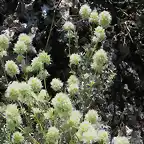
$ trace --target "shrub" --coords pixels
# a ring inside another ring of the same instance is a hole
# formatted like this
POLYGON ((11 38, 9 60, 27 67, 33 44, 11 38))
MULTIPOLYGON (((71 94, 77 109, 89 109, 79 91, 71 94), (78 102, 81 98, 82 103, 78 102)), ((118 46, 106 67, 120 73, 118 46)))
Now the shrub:
MULTIPOLYGON (((103 44, 106 37, 105 30, 104 28, 109 26, 111 21, 111 17, 109 13, 105 11, 98 15, 96 11, 92 11, 90 7, 86 4, 81 7, 79 13, 83 20, 93 22, 97 24, 95 29, 92 30, 92 38, 91 42, 83 47, 83 51, 81 51, 76 40, 78 36, 76 32, 76 26, 71 22, 66 21, 62 28, 66 32, 66 36, 68 39, 69 62, 70 72, 70 76, 66 83, 55 77, 50 83, 52 89, 57 92, 54 98, 52 97, 47 90, 46 83, 47 74, 45 74, 43 79, 43 73, 47 73, 44 65, 51 65, 51 56, 44 51, 40 52, 31 62, 27 67, 25 71, 24 70, 20 71, 14 61, 7 61, 5 67, 4 71, 9 75, 15 79, 13 82, 8 85, 6 92, 6 97, 8 101, 8 104, 3 106, 2 116, 6 121, 4 128, 5 128, 6 136, 5 143, 34 143, 38 144, 42 143, 53 144, 74 143, 72 144, 84 143, 88 144, 92 143, 107 144, 112 140, 109 127, 101 117, 101 107, 103 107, 106 100, 104 93, 110 86, 112 84, 115 73, 115 68, 111 61, 111 55, 105 51, 103 47, 98 47, 99 43, 103 44), (73 53, 72 51, 71 41, 75 40, 74 47, 77 47, 73 53), (23 81, 18 80, 16 75, 21 74, 24 76, 23 81), (95 103, 100 100, 102 101, 101 106, 95 103)), ((26 61, 24 54, 30 52, 25 49, 31 47, 32 40, 27 34, 20 34, 18 41, 15 45, 14 52, 23 56, 23 60, 26 61)), ((128 144, 129 142, 127 138, 118 136, 118 137, 113 138, 113 144, 119 144, 122 142, 128 144)), ((4 49, 6 51, 8 44, 8 40, 6 40, 4 49)))

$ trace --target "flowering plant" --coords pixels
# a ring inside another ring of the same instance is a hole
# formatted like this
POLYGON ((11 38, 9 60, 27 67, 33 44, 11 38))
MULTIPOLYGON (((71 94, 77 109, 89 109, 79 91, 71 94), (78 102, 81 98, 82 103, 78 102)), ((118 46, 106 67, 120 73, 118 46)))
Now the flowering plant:
MULTIPOLYGON (((7 89, 5 95, 9 104, 2 106, 0 113, 3 119, 5 119, 5 124, 1 130, 5 135, 5 139, 4 143, 13 144, 18 144, 20 143, 25 144, 29 143, 36 144, 61 144, 65 143, 74 144, 83 144, 81 143, 89 144, 93 143, 104 144, 108 144, 112 141, 114 144, 129 143, 128 138, 119 136, 112 138, 109 127, 102 118, 100 113, 101 107, 105 105, 106 97, 104 93, 112 83, 115 75, 115 68, 111 61, 111 54, 105 51, 103 47, 99 47, 98 44, 102 44, 106 37, 105 30, 104 28, 108 26, 111 21, 111 17, 109 13, 105 11, 98 16, 97 12, 92 10, 88 5, 82 5, 79 12, 83 20, 87 19, 91 23, 93 22, 97 24, 96 28, 92 31, 91 42, 83 47, 83 51, 81 51, 78 43, 74 43, 77 48, 72 54, 71 41, 78 38, 78 34, 76 32, 76 27, 72 22, 66 21, 62 28, 66 32, 66 36, 68 39, 68 56, 69 58, 70 76, 66 82, 64 82, 58 78, 54 78, 50 83, 51 87, 57 94, 53 97, 49 94, 46 84, 46 80, 48 73, 44 66, 45 65, 50 65, 52 61, 51 56, 44 51, 40 52, 31 62, 31 63, 21 70, 20 68, 22 61, 15 62, 11 60, 7 61, 4 68, 5 77, 10 76, 16 80, 8 83, 7 89), (16 76, 22 73, 24 77, 23 81, 19 81, 16 76), (98 101, 102 101, 100 106, 95 103, 98 101)), ((25 54, 29 52, 32 42, 29 36, 25 34, 21 34, 13 49, 15 53, 22 57, 24 61, 26 61, 25 54)), ((3 47, 3 51, 7 49, 8 41, 4 36, 5 41, 6 41, 3 47)))

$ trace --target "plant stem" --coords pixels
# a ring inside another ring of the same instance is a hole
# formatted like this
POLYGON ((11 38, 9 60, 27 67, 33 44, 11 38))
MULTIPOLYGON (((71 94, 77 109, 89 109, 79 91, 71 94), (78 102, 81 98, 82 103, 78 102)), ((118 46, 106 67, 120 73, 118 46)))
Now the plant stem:
POLYGON ((43 133, 44 136, 45 133, 41 123, 38 118, 36 114, 34 115, 35 119, 39 125, 42 133, 43 133))
POLYGON ((70 37, 69 39, 69 46, 68 44, 69 48, 69 55, 70 57, 70 52, 71 54, 70 49, 70 37))
POLYGON ((46 77, 44 80, 44 84, 45 90, 47 90, 46 83, 46 77))
POLYGON ((56 7, 55 7, 53 16, 51 25, 49 34, 47 40, 45 48, 45 50, 48 46, 49 41, 51 34, 51 33, 53 29, 54 22, 57 8, 58 8, 62 0, 59 0, 59 1, 56 7))

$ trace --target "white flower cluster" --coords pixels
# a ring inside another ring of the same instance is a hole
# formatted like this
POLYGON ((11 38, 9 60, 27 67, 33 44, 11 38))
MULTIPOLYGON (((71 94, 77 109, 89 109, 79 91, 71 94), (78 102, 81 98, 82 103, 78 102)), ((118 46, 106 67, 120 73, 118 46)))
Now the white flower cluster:
POLYGON ((20 84, 19 82, 19 87, 16 87, 16 89, 18 89, 20 93, 20 95, 18 99, 19 100, 24 103, 27 103, 32 102, 32 90, 31 86, 27 83, 25 82, 21 82, 20 84))
POLYGON ((45 64, 49 65, 51 62, 51 60, 50 55, 49 55, 44 51, 43 51, 39 53, 38 56, 33 59, 31 63, 31 70, 35 72, 39 72, 44 71, 44 64, 45 64))
MULTIPOLYGON (((93 10, 93 12, 88 4, 83 4, 85 5, 82 5, 79 11, 80 16, 84 19, 89 19, 89 22, 92 23, 99 25, 95 30, 94 35, 96 35, 92 37, 92 42, 98 43, 96 42, 102 42, 105 38, 106 37, 104 28, 106 28, 111 24, 112 18, 109 12, 108 11, 104 11, 99 14, 98 13, 96 9, 93 10)), ((74 37, 74 35, 73 31, 76 29, 74 24, 72 22, 68 21, 67 20, 63 26, 63 29, 68 32, 67 35, 68 38, 70 38, 74 37)))
POLYGON ((102 49, 101 49, 97 51, 96 51, 94 55, 93 56, 93 61, 92 65, 91 65, 93 69, 99 73, 100 72, 103 70, 104 66, 108 61, 107 53, 102 49))
POLYGON ((109 141, 109 132, 102 129, 97 128, 99 127, 98 124, 95 128, 95 124, 100 123, 98 113, 97 115, 97 111, 93 110, 89 110, 85 116, 85 120, 81 123, 80 124, 77 132, 76 135, 79 140, 87 144, 95 142, 106 143, 110 142, 109 141))
POLYGON ((59 130, 55 127, 50 127, 48 130, 47 134, 46 135, 46 142, 49 144, 56 144, 59 138, 60 134, 59 135, 59 130))
POLYGON ((100 13, 99 16, 99 25, 100 25, 105 28, 107 28, 110 24, 112 20, 112 18, 109 12, 108 11, 104 11, 100 13))
POLYGON ((54 120, 55 118, 54 112, 54 108, 49 108, 47 112, 45 113, 44 114, 45 119, 54 120))
POLYGON ((8 128, 11 130, 16 129, 14 128, 22 123, 22 120, 18 109, 16 104, 10 104, 8 105, 7 106, 5 111, 5 115, 8 128))
POLYGON ((38 59, 40 58, 36 57, 32 60, 31 65, 31 70, 34 71, 38 72, 43 70, 43 63, 38 59))
POLYGON ((70 85, 74 83, 79 84, 79 80, 78 79, 75 75, 71 75, 67 81, 68 85, 70 85))
POLYGON ((82 114, 79 112, 81 111, 75 110, 73 111, 72 112, 68 121, 67 122, 68 125, 73 128, 73 127, 76 128, 77 128, 80 123, 80 118, 81 120, 82 114))
POLYGON ((79 141, 86 143, 86 144, 96 142, 97 137, 97 133, 93 126, 87 121, 85 121, 81 123, 79 127, 78 132, 76 134, 77 138, 78 136, 79 141))
POLYGON ((3 35, 0 35, 0 58, 3 58, 1 57, 6 56, 8 47, 9 47, 9 39, 5 34, 1 34, 3 35))
POLYGON ((17 41, 16 45, 15 43, 14 52, 21 55, 22 55, 26 53, 28 48, 27 48, 26 44, 22 41, 17 41))
POLYGON ((93 10, 90 15, 89 20, 89 22, 93 23, 98 24, 99 16, 97 11, 95 10, 93 10))
POLYGON ((10 98, 12 100, 17 100, 20 94, 19 91, 18 86, 19 88, 19 83, 17 81, 13 81, 8 87, 6 91, 6 97, 10 98))
POLYGON ((89 5, 85 4, 83 5, 82 5, 79 11, 79 13, 83 19, 85 19, 89 18, 90 15, 92 10, 91 9, 89 5))
POLYGON ((79 82, 78 78, 74 75, 71 75, 68 80, 67 82, 68 84, 68 92, 72 95, 74 95, 78 93, 79 89, 79 82))
POLYGON ((18 100, 24 103, 26 103, 33 102, 33 98, 34 96, 37 100, 38 101, 43 101, 46 96, 48 96, 48 95, 45 90, 40 90, 42 89, 42 85, 41 81, 37 78, 35 77, 31 77, 28 81, 28 83, 24 82, 18 83, 20 82, 14 81, 8 86, 8 87, 6 91, 6 97, 7 97, 12 100, 18 100), (38 96, 36 95, 35 97, 35 93, 39 95, 38 96))
POLYGON ((62 93, 57 93, 56 95, 52 100, 52 105, 53 105, 55 110, 60 117, 65 117, 66 115, 66 117, 70 115, 72 111, 72 105, 71 101, 68 96, 67 94, 60 92, 62 93))
POLYGON ((5 70, 9 76, 14 77, 15 75, 20 73, 19 69, 15 62, 11 60, 7 60, 9 61, 6 61, 5 68, 5 70))
POLYGON ((23 55, 24 54, 28 51, 30 46, 31 46, 32 42, 32 38, 26 34, 22 33, 23 34, 20 34, 17 42, 14 47, 14 52, 19 55, 23 55))
POLYGON ((109 132, 105 130, 98 130, 97 135, 97 141, 104 143, 108 143, 109 141, 109 132))
POLYGON ((83 19, 89 19, 89 22, 93 23, 98 24, 104 28, 106 28, 111 24, 112 18, 109 12, 108 11, 104 11, 99 14, 98 13, 96 10, 96 9, 92 11, 89 5, 87 4, 83 4, 85 5, 82 5, 79 11, 79 13, 83 19))
POLYGON ((64 25, 63 24, 63 29, 66 31, 74 31, 75 29, 75 27, 73 23, 69 21, 66 21, 64 25))
MULTIPOLYGON (((99 27, 95 28, 94 35, 95 35, 98 42, 100 42, 104 40, 106 36, 105 33, 105 29, 102 28, 104 27, 98 26, 99 27)), ((93 39, 93 41, 94 41, 94 40, 93 39)))
POLYGON ((39 79, 35 77, 31 77, 28 81, 28 83, 31 87, 32 89, 35 93, 39 92, 42 88, 42 84, 40 80, 39 79))
POLYGON ((49 55, 44 51, 43 51, 39 53, 38 57, 41 62, 49 65, 51 62, 51 60, 50 55, 49 55))
POLYGON ((50 97, 49 96, 49 95, 45 89, 42 89, 39 93, 37 97, 36 96, 37 101, 41 102, 45 102, 45 99, 50 97))
POLYGON ((113 144, 130 144, 130 143, 127 137, 121 136, 116 136, 118 137, 114 137, 112 141, 113 144))
POLYGON ((56 78, 52 79, 52 80, 50 84, 51 84, 51 88, 55 91, 58 91, 62 89, 63 85, 62 81, 56 78))
POLYGON ((67 32, 66 35, 66 36, 69 40, 74 37, 75 27, 75 26, 72 22, 68 21, 66 21, 63 26, 63 30, 67 32))
POLYGON ((24 141, 24 137, 22 135, 22 133, 21 133, 17 131, 13 133, 12 138, 12 142, 16 144, 22 143, 24 141))
POLYGON ((97 112, 98 111, 93 110, 89 110, 87 114, 85 116, 85 120, 90 122, 92 124, 97 124, 95 123, 99 122, 99 116, 97 112))
POLYGON ((73 53, 75 54, 70 55, 70 65, 78 65, 81 60, 81 56, 79 54, 73 53))
POLYGON ((32 38, 26 34, 24 33, 23 33, 19 35, 18 41, 20 41, 24 42, 27 46, 30 46, 32 42, 32 38))

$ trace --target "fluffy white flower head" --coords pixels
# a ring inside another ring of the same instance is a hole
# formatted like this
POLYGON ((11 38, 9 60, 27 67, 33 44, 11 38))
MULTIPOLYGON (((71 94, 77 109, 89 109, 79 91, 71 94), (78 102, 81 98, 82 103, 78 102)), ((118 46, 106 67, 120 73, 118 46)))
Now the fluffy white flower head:
POLYGON ((0 58, 4 58, 2 57, 7 56, 7 51, 4 50, 0 52, 0 58))
POLYGON ((83 4, 85 5, 82 5, 79 11, 79 15, 80 14, 82 18, 87 19, 85 18, 89 18, 91 11, 92 11, 89 5, 87 4, 83 4))
POLYGON ((63 29, 66 31, 70 31, 73 30, 71 31, 75 30, 75 27, 73 23, 69 21, 66 21, 64 25, 63 24, 63 29))
POLYGON ((97 63, 97 65, 104 65, 108 60, 107 54, 103 49, 99 49, 101 50, 96 51, 94 55, 93 56, 93 61, 97 63))
POLYGON ((37 78, 35 77, 31 77, 28 81, 28 83, 31 87, 33 91, 37 93, 38 92, 42 89, 42 85, 41 81, 37 78))
POLYGON ((97 73, 101 73, 104 67, 102 67, 104 66, 95 62, 94 61, 91 65, 91 68, 95 70, 97 73))
POLYGON ((61 92, 61 93, 56 94, 56 95, 52 100, 52 105, 53 105, 55 110, 59 115, 60 116, 68 116, 72 111, 72 104, 69 98, 66 94, 61 92))
POLYGON ((6 61, 5 67, 5 71, 6 71, 8 75, 12 77, 15 76, 15 75, 20 73, 19 69, 15 62, 11 60, 7 60, 9 61, 6 61))
POLYGON ((21 41, 23 41, 28 47, 32 42, 32 38, 26 34, 22 33, 21 35, 20 33, 18 40, 21 41))
POLYGON ((8 87, 6 91, 6 97, 10 98, 12 100, 17 100, 20 95, 19 88, 19 83, 17 81, 13 81, 8 87))
POLYGON ((38 95, 37 100, 41 102, 44 102, 47 96, 48 97, 49 96, 46 90, 44 89, 42 89, 38 95))
POLYGON ((43 52, 40 52, 38 56, 40 61, 43 63, 48 64, 48 66, 51 62, 50 54, 49 56, 45 51, 41 51, 43 52))
POLYGON ((55 127, 50 127, 48 130, 47 134, 46 135, 46 142, 49 143, 53 143, 51 144, 56 143, 57 143, 57 142, 59 138, 59 130, 55 127))
POLYGON ((118 137, 114 137, 112 142, 114 143, 112 144, 130 144, 130 143, 127 137, 121 136, 116 136, 118 137))
POLYGON ((89 144, 95 142, 96 142, 97 138, 97 133, 95 129, 93 128, 88 129, 86 132, 85 131, 82 135, 82 138, 81 139, 84 143, 89 144))
POLYGON ((71 75, 67 81, 68 85, 75 84, 79 84, 79 80, 78 79, 75 75, 71 75))
POLYGON ((74 112, 73 110, 68 121, 69 126, 72 127, 76 127, 77 128, 80 122, 81 116, 82 116, 80 112, 78 110, 74 110, 74 112))
POLYGON ((99 40, 97 36, 93 36, 92 39, 92 43, 96 44, 97 42, 98 44, 99 40))
POLYGON ((5 34, 1 34, 3 35, 0 35, 0 52, 5 51, 8 49, 9 45, 9 39, 5 34))
POLYGON ((19 112, 19 111, 16 104, 11 104, 7 105, 5 112, 6 120, 9 121, 13 121, 20 124, 21 122, 21 118, 19 112))
POLYGON ((78 54, 72 54, 70 57, 70 65, 74 64, 72 65, 78 65, 81 60, 81 56, 78 54))
POLYGON ((104 11, 100 13, 99 16, 99 25, 100 25, 105 28, 107 28, 110 24, 112 20, 112 18, 109 12, 108 11, 104 11))
POLYGON ((72 95, 74 95, 78 93, 79 89, 79 88, 78 84, 70 84, 68 87, 68 92, 72 95))
POLYGON ((62 81, 56 78, 52 79, 52 80, 50 84, 51 84, 51 88, 55 91, 57 91, 62 90, 60 89, 64 86, 63 85, 62 81))
POLYGON ((32 89, 30 85, 25 82, 21 82, 19 85, 19 89, 20 95, 19 100, 23 102, 29 102, 32 95, 32 89))
POLYGON ((103 130, 99 130, 97 136, 98 134, 98 140, 99 142, 108 143, 109 141, 109 133, 107 131, 103 130))
POLYGON ((22 41, 17 41, 16 45, 15 43, 14 51, 15 53, 23 55, 27 50, 27 45, 22 41))
POLYGON ((43 68, 43 63, 38 59, 40 58, 36 57, 32 60, 31 65, 32 71, 38 72, 42 70, 43 68))
POLYGON ((49 108, 47 112, 45 113, 44 114, 45 119, 47 119, 54 120, 55 116, 54 113, 54 109, 53 108, 49 108))
POLYGON ((89 131, 87 130, 93 128, 91 124, 92 123, 87 122, 89 121, 84 121, 80 124, 79 128, 79 132, 83 133, 84 132, 89 131))
POLYGON ((22 135, 22 133, 21 133, 17 131, 18 132, 14 132, 12 136, 12 142, 18 144, 18 143, 22 143, 24 141, 24 137, 22 135))
POLYGON ((103 41, 104 40, 106 36, 105 33, 105 29, 102 28, 104 27, 98 26, 99 27, 95 28, 94 34, 97 38, 99 42, 103 41))
POLYGON ((88 121, 92 124, 93 124, 97 123, 99 118, 98 119, 98 115, 97 111, 93 110, 89 110, 85 116, 85 120, 88 121))
POLYGON ((93 10, 90 15, 89 22, 97 24, 99 19, 98 14, 99 13, 95 10, 93 10))

